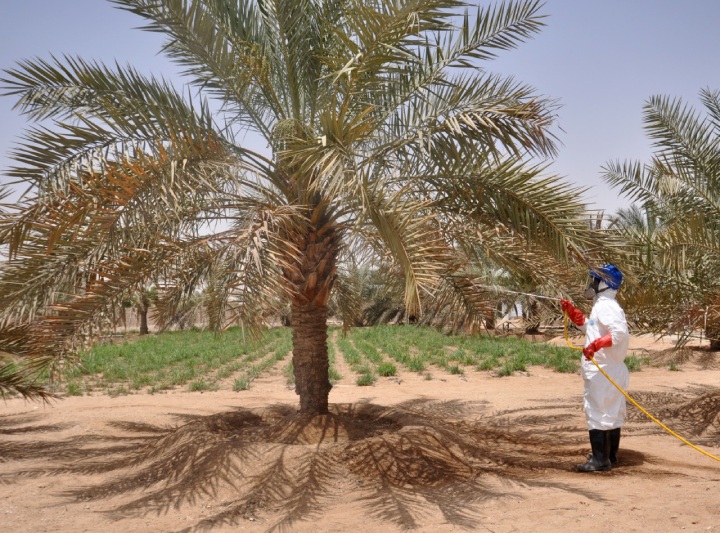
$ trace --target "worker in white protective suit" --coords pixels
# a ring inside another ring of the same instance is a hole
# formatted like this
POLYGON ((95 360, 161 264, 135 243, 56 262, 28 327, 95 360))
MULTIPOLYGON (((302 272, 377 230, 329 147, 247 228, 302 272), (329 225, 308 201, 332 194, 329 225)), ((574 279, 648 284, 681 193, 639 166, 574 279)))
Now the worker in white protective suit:
POLYGON ((587 462, 576 466, 580 472, 606 471, 618 463, 617 457, 621 430, 626 414, 626 401, 624 396, 599 370, 592 359, 623 389, 627 389, 629 382, 629 373, 624 361, 629 347, 629 333, 624 312, 616 300, 617 291, 623 281, 623 275, 614 265, 606 264, 590 271, 591 280, 585 291, 585 297, 594 300, 589 320, 568 300, 561 300, 562 309, 570 319, 586 336, 580 370, 584 380, 584 405, 592 452, 587 457, 587 462))

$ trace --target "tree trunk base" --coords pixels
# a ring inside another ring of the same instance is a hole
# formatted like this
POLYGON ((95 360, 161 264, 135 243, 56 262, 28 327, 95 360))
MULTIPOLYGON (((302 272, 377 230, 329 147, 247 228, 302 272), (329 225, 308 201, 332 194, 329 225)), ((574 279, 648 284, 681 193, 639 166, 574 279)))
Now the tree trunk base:
POLYGON ((327 308, 313 305, 293 306, 292 313, 292 321, 293 361, 295 381, 295 389, 300 398, 300 414, 305 415, 323 415, 328 414, 329 393, 332 386, 328 378, 329 364, 327 344, 327 308))

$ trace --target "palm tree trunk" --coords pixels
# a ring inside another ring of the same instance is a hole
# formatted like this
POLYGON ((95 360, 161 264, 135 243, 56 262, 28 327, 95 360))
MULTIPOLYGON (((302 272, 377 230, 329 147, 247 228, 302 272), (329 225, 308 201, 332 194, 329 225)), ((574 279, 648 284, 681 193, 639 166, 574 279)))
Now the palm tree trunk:
POLYGON ((720 324, 708 324, 705 329, 705 336, 709 339, 710 345, 709 347, 711 351, 720 351, 720 324))
POLYGON ((489 309, 484 312, 484 325, 486 330, 494 330, 496 326, 496 316, 495 309, 489 309))
POLYGON ((325 226, 320 228, 308 228, 306 235, 292 235, 292 242, 296 243, 300 253, 284 270, 284 274, 292 289, 291 306, 291 319, 293 350, 293 361, 296 392, 300 398, 300 412, 304 414, 315 415, 328 413, 328 399, 331 386, 328 375, 329 365, 327 342, 327 306, 336 274, 339 235, 332 227, 325 226))
POLYGON ((145 294, 141 294, 141 299, 138 306, 138 312, 140 320, 140 335, 146 335, 149 333, 148 322, 148 312, 150 303, 145 294))
POLYGON ((710 345, 709 347, 711 351, 720 351, 720 317, 718 314, 716 306, 712 306, 708 310, 707 306, 704 311, 704 332, 706 337, 709 341, 710 345))
POLYGON ((314 305, 298 306, 294 305, 292 309, 292 326, 293 360, 296 392, 300 398, 300 413, 315 415, 328 413, 329 394, 331 387, 328 377, 329 365, 327 342, 327 307, 314 305))
POLYGON ((526 324, 525 331, 526 334, 535 334, 539 333, 540 322, 536 320, 538 313, 538 302, 532 299, 526 308, 525 317, 526 324))
POLYGON ((139 331, 139 335, 145 335, 149 334, 148 321, 148 312, 147 308, 140 308, 138 312, 140 320, 139 331))

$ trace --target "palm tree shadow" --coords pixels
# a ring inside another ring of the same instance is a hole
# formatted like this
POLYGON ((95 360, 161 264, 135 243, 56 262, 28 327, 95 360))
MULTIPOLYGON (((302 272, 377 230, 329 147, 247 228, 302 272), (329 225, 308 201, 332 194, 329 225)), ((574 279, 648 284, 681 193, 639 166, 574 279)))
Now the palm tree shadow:
MULTIPOLYGON (((672 429, 681 435, 692 438, 694 443, 709 446, 720 446, 720 388, 704 385, 691 387, 679 392, 672 391, 662 392, 639 392, 633 394, 633 398, 650 413, 658 419, 669 424, 672 429)), ((647 432, 661 433, 664 431, 659 426, 652 424, 642 412, 630 404, 628 411, 628 419, 635 422, 647 432)))
MULTIPOLYGON (((580 452, 575 439, 557 439, 560 434, 578 433, 576 428, 555 423, 563 417, 551 409, 544 421, 540 411, 527 413, 490 413, 486 405, 470 402, 438 402, 419 398, 389 408, 369 403, 332 405, 329 415, 313 417, 300 416, 291 405, 276 405, 261 409, 236 409, 209 416, 175 415, 177 425, 166 427, 122 421, 109 424, 110 432, 46 443, 28 451, 24 460, 43 455, 51 466, 25 470, 24 475, 52 475, 69 474, 103 479, 60 493, 69 501, 113 501, 110 513, 113 519, 164 512, 230 493, 236 496, 183 531, 204 531, 222 525, 233 526, 264 513, 274 518, 269 531, 292 531, 296 522, 316 519, 341 496, 353 498, 375 519, 407 529, 421 525, 429 509, 440 509, 448 523, 471 530, 481 523, 475 508, 484 501, 512 496, 519 487, 542 486, 577 493, 578 487, 551 480, 550 471, 569 471, 580 452), (553 425, 552 431, 538 432, 534 425, 553 425), (525 425, 513 422, 512 418, 525 418, 525 425)), ((599 498, 588 489, 587 497, 599 498)))
MULTIPOLYGON (((297 522, 314 520, 341 497, 359 503, 373 519, 407 529, 422 525, 429 510, 439 510, 449 524, 470 530, 481 526, 478 510, 483 502, 516 496, 521 487, 545 487, 598 499, 598 494, 558 480, 570 479, 558 474, 572 470, 587 449, 586 434, 570 421, 578 414, 579 402, 550 402, 521 409, 491 412, 487 404, 456 401, 442 402, 419 398, 390 407, 369 403, 333 404, 329 415, 310 417, 299 415, 292 405, 276 405, 259 409, 238 408, 208 416, 174 414, 177 423, 167 427, 124 421, 110 422, 108 432, 56 440, 23 441, 34 432, 60 431, 64 427, 41 425, 41 418, 0 420, 0 431, 19 437, 18 441, 0 443, 0 455, 22 462, 45 458, 47 466, 31 468, 19 473, 28 476, 69 474, 102 479, 61 493, 69 501, 112 501, 109 512, 114 519, 165 512, 221 495, 235 495, 182 531, 206 531, 222 525, 231 527, 263 514, 274 521, 268 531, 292 531, 297 522)), ((716 442, 720 407, 717 390, 700 389, 682 394, 637 393, 646 406, 660 409, 667 420, 716 442)), ((626 433, 656 431, 631 410, 626 433)), ((642 453, 623 449, 622 466, 634 467, 648 460, 642 453)))

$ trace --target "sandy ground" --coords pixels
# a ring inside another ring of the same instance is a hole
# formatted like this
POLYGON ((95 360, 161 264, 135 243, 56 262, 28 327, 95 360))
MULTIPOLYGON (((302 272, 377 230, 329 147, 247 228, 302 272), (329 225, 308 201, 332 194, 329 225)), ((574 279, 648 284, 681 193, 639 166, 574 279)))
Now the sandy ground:
MULTIPOLYGON (((297 396, 286 386, 279 367, 257 380, 247 392, 173 392, 151 395, 69 397, 48 407, 15 399, 0 403, 0 525, 7 532, 254 531, 320 532, 575 531, 720 531, 720 463, 679 442, 631 407, 621 444, 620 465, 607 473, 580 474, 573 471, 589 448, 581 404, 582 378, 535 367, 526 373, 502 378, 469 369, 464 377, 434 370, 432 381, 407 371, 394 378, 380 378, 373 387, 356 387, 351 371, 341 366, 342 379, 331 391, 332 414, 308 420, 296 417, 297 396)), ((679 358, 678 371, 669 371, 667 364, 632 373, 629 393, 667 425, 711 454, 720 455, 720 363, 714 354, 702 350, 679 358)), ((647 351, 658 363, 664 356, 650 340, 635 338, 633 347, 639 352, 647 351)))

